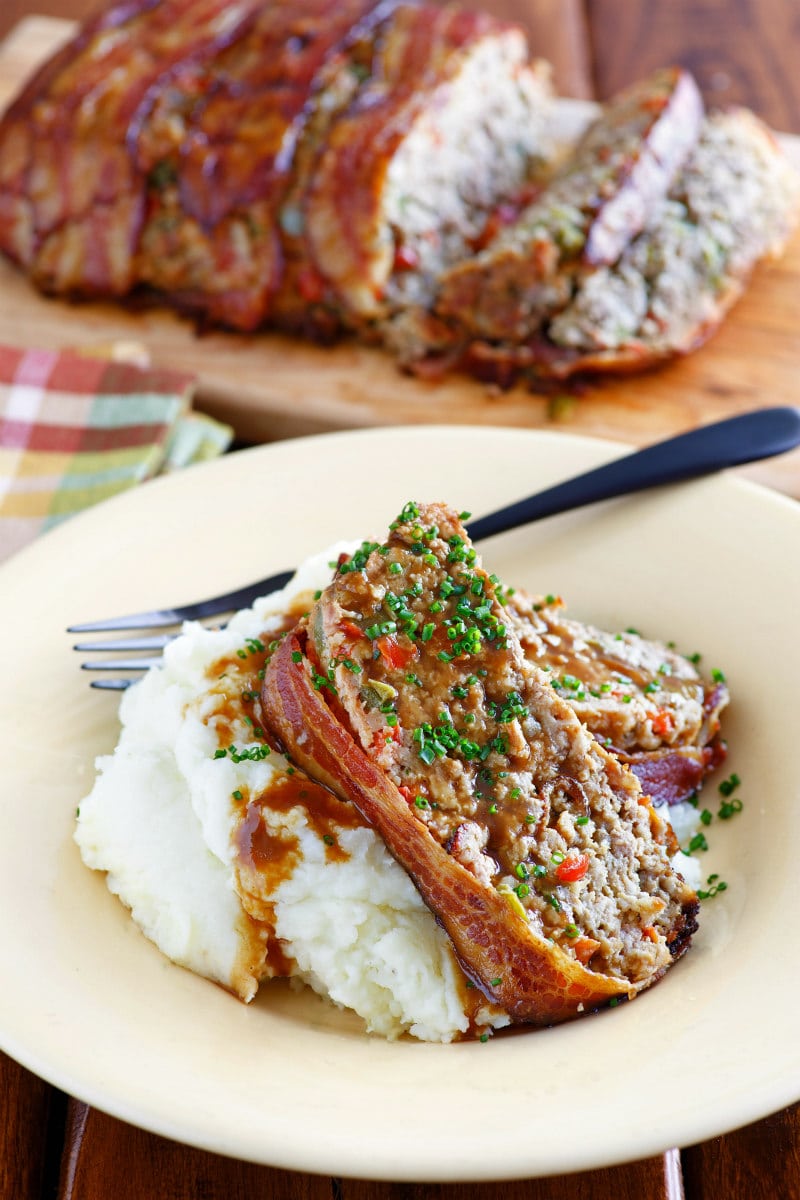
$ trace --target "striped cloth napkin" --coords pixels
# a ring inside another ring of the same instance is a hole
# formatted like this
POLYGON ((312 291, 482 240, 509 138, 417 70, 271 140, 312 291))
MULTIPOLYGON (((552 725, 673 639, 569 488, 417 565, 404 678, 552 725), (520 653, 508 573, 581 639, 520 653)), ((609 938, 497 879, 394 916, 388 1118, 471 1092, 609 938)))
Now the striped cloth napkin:
POLYGON ((191 411, 194 378, 190 375, 70 352, 14 348, 0 345, 0 561, 47 529, 83 509, 162 472, 222 453, 233 439, 230 428, 191 411))

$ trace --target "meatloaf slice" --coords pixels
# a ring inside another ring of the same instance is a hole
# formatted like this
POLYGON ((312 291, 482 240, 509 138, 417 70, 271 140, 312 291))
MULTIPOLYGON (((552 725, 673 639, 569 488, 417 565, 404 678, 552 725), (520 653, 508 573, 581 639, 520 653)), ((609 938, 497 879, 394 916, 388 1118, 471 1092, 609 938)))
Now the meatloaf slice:
POLYGON ((368 543, 340 568, 306 620, 282 642, 267 668, 262 699, 266 720, 300 767, 356 805, 401 863, 444 928, 468 977, 517 1021, 544 1024, 565 1020, 616 995, 632 995, 657 980, 688 945, 696 924, 697 898, 669 862, 669 833, 632 773, 594 739, 543 673, 527 657, 498 597, 498 582, 484 571, 457 515, 445 506, 408 504, 381 545, 368 543))
POLYGON ((544 158, 551 96, 549 70, 543 62, 528 66, 525 38, 519 29, 459 8, 402 5, 379 32, 368 77, 354 98, 332 121, 305 201, 305 222, 311 253, 320 277, 334 290, 346 323, 357 329, 410 303, 427 304, 432 298, 435 280, 444 268, 463 257, 498 202, 516 193, 544 158))
POLYGON ((730 698, 725 680, 704 681, 693 662, 662 643, 648 640, 635 632, 610 633, 567 617, 560 597, 531 597, 518 590, 504 599, 507 618, 513 623, 526 657, 548 674, 553 689, 569 703, 581 721, 599 741, 629 765, 654 803, 679 803, 700 789, 707 774, 725 759, 726 747, 720 736, 720 717, 730 698))
POLYGON ((550 323, 540 369, 562 378, 579 370, 612 370, 636 368, 697 348, 716 328, 741 293, 758 260, 780 252, 796 224, 800 210, 800 179, 769 129, 748 110, 738 109, 712 114, 704 124, 698 145, 645 231, 632 242, 618 262, 582 279, 570 304, 550 323))
POLYGON ((666 68, 625 90, 609 102, 546 189, 480 253, 443 274, 436 303, 436 314, 453 321, 471 335, 518 342, 536 332, 544 319, 565 305, 571 294, 575 272, 615 262, 634 236, 640 233, 697 139, 702 118, 702 101, 692 76, 678 68, 666 68))

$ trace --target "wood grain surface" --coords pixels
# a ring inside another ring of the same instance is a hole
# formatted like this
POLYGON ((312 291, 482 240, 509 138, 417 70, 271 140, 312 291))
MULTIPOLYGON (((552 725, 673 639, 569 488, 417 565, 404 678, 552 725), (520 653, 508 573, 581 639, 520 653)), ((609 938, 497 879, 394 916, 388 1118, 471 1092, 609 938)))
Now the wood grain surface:
POLYGON ((63 1116, 64 1098, 52 1088, 8 1057, 0 1053, 0 1200, 39 1200, 52 1193, 57 1177, 63 1137, 63 1116))
POLYGON ((800 1105, 789 1109, 723 1137, 689 1148, 682 1153, 682 1168, 687 1200, 723 1200, 727 1197, 745 1197, 749 1200, 797 1200, 800 1195, 800 1105))
POLYGON ((145 1132, 72 1100, 68 1106, 65 1146, 57 1200, 187 1200, 191 1199, 248 1200, 331 1200, 331 1179, 264 1168, 191 1148, 145 1132))
POLYGON ((776 129, 800 133, 800 74, 796 53, 800 38, 800 7, 795 0, 674 0, 655 4, 650 0, 624 0, 624 20, 620 20, 620 0, 586 0, 586 17, 592 41, 595 95, 602 100, 632 79, 668 62, 676 62, 693 71, 709 106, 744 104, 753 108, 776 129))
MULTIPOLYGON (((74 1101, 69 1102, 57 1200, 228 1200, 444 1200, 746 1200, 796 1200, 800 1195, 800 1110, 798 1106, 708 1143, 617 1167, 541 1179, 491 1184, 395 1184, 375 1181, 329 1178, 259 1167, 181 1145, 133 1127, 74 1101)), ((23 1200, 45 1194, 31 1188, 17 1192, 0 1190, 0 1196, 23 1200)), ((34 1158, 34 1170, 27 1169, 29 1177, 39 1175, 34 1158)), ((37 1093, 45 1086, 36 1081, 37 1093)))
MULTIPOLYGON (((356 347, 340 348, 334 369, 325 353, 280 338, 195 338, 190 328, 167 313, 133 315, 100 306, 74 307, 38 298, 9 267, 0 271, 0 337, 30 344, 83 344, 116 336, 146 340, 157 359, 201 370, 203 406, 235 421, 243 439, 265 440, 318 429, 384 421, 456 421, 551 426, 639 442, 759 403, 795 402, 800 362, 797 305, 800 252, 796 243, 783 263, 759 271, 752 290, 711 345, 692 359, 619 387, 613 384, 555 402, 522 394, 494 396, 464 381, 426 389, 398 376, 385 360, 356 347), (381 412, 377 419, 362 383, 364 371, 380 396, 381 412), (271 407, 278 392, 290 396, 286 409, 271 407), (332 393, 322 395, 316 381, 333 379, 332 393)), ((133 1128, 66 1097, 0 1053, 0 1200, 241 1200, 480 1200, 773 1200, 800 1200, 800 1105, 711 1142, 609 1170, 501 1185, 414 1185, 328 1179, 257 1167, 188 1148, 133 1128)), ((693 69, 710 103, 746 102, 779 129, 800 133, 800 72, 796 71, 800 10, 796 0, 623 0, 487 0, 481 5, 527 26, 534 52, 553 61, 559 90, 568 96, 603 98, 657 64, 677 60, 693 69)), ((25 27, 12 52, 1 55, 0 102, 65 28, 39 23, 25 27)), ((0 39, 32 12, 75 19, 98 7, 95 0, 1 0, 0 39)), ((794 454, 752 474, 797 496, 800 468, 794 454)))
POLYGON ((502 1200, 608 1200, 683 1200, 680 1161, 677 1151, 623 1166, 544 1179, 490 1184, 397 1184, 366 1180, 336 1179, 262 1168, 183 1146, 134 1128, 73 1100, 68 1107, 66 1138, 67 1151, 62 1164, 58 1200, 93 1200, 100 1197, 116 1200, 181 1200, 185 1197, 218 1197, 222 1200, 380 1200, 496 1200, 502 1193, 502 1200))

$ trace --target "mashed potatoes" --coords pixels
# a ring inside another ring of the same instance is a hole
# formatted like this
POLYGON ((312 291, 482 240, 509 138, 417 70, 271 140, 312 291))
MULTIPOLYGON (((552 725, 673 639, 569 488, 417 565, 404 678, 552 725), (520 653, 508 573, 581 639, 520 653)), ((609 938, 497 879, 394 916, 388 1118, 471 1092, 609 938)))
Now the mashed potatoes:
POLYGON ((251 1000, 263 978, 289 974, 362 1016, 369 1030, 392 1038, 406 1032, 425 1040, 448 1041, 472 1027, 506 1024, 506 1017, 486 1004, 476 1009, 446 938, 403 870, 392 860, 378 836, 346 805, 304 780, 299 787, 290 764, 254 735, 258 663, 271 633, 281 629, 286 611, 304 612, 315 590, 330 581, 328 562, 348 547, 337 546, 307 563, 286 588, 238 614, 223 631, 191 625, 166 650, 163 668, 153 670, 124 694, 120 710, 121 734, 113 756, 98 759, 96 785, 80 806, 76 838, 86 865, 107 872, 108 886, 128 907, 143 932, 173 961, 228 987, 244 1000, 251 1000), (274 805, 259 804, 263 795, 273 796, 274 805))
MULTIPOLYGON (((138 926, 169 958, 251 1000, 263 979, 290 976, 362 1017, 368 1030, 391 1038, 407 1033, 421 1039, 446 1042, 468 1032, 508 1024, 507 1017, 467 986, 448 941, 408 877, 353 808, 299 775, 285 758, 268 748, 259 734, 259 671, 273 638, 310 605, 314 591, 330 581, 329 562, 354 547, 337 545, 305 564, 286 588, 236 615, 224 631, 190 624, 166 650, 163 663, 124 694, 120 711, 122 730, 114 754, 98 760, 95 786, 79 808, 76 839, 87 866, 107 873, 108 886, 129 908, 138 926)), ((676 866, 694 887, 700 877, 694 860, 682 855, 676 866)))

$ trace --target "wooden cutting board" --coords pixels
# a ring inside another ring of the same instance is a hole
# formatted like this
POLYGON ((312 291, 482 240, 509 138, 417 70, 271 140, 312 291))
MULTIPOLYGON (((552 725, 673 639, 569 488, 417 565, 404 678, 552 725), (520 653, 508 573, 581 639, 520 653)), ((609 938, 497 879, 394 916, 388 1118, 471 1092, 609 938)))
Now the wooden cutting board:
MULTIPOLYGON (((800 402, 800 234, 780 261, 760 266, 749 289, 715 337, 696 354, 638 376, 604 380, 580 391, 547 398, 519 388, 500 393, 458 375, 434 384, 403 376, 384 352, 348 343, 325 349, 279 335, 196 334, 192 324, 165 309, 136 312, 103 303, 76 304, 42 297, 13 266, 0 261, 0 341, 23 346, 78 347, 118 340, 143 343, 157 364, 195 372, 199 380, 196 406, 233 425, 240 439, 256 442, 330 430, 389 424, 463 423, 553 429, 641 444, 751 408, 800 402)), ((73 31, 72 23, 34 16, 20 23, 0 47, 0 107, 4 106, 31 71, 73 31)), ((800 451, 744 469, 746 476, 800 498, 800 451)), ((800 167, 800 139, 787 138, 788 148, 800 167)))

